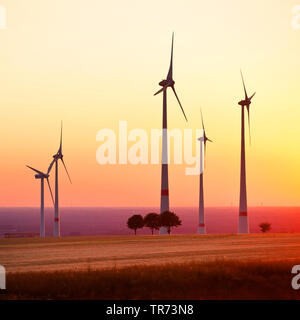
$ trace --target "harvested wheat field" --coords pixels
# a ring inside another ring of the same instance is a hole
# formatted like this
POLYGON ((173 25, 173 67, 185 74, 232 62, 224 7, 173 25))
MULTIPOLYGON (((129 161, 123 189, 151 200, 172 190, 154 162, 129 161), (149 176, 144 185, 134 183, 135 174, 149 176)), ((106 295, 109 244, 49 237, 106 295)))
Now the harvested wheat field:
POLYGON ((208 235, 204 236, 188 235, 164 236, 112 236, 33 239, 0 239, 0 263, 7 268, 7 291, 0 295, 0 299, 300 299, 300 290, 294 290, 291 285, 292 276, 291 269, 295 264, 300 264, 300 234, 277 234, 259 235, 208 235))
POLYGON ((87 268, 102 268, 121 267, 135 265, 154 265, 168 263, 182 263, 194 261, 212 261, 216 259, 262 260, 289 261, 300 264, 300 234, 269 234, 265 235, 254 234, 250 235, 207 235, 203 236, 191 235, 156 236, 104 236, 53 238, 41 239, 37 238, 27 239, 0 239, 0 263, 6 267, 7 272, 53 271, 70 269, 75 270, 83 270, 87 268))

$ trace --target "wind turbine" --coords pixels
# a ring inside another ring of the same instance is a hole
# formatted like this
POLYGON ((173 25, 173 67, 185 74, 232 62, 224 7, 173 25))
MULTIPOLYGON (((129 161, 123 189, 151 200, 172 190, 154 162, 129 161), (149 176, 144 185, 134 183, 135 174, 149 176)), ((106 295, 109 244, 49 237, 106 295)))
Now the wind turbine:
POLYGON ((249 136, 250 142, 251 144, 250 125, 250 107, 251 101, 255 94, 255 93, 250 97, 248 97, 243 75, 241 70, 241 75, 245 96, 244 100, 241 100, 238 104, 242 107, 241 112, 241 157, 240 180, 240 189, 239 212, 239 220, 238 233, 249 233, 247 206, 246 178, 245 150, 245 125, 244 120, 245 106, 248 114, 249 136))
POLYGON ((61 123, 61 128, 60 145, 58 151, 54 156, 53 154, 53 160, 49 166, 47 174, 49 174, 54 164, 55 164, 55 191, 54 212, 54 236, 60 236, 60 222, 59 207, 59 203, 58 182, 58 161, 61 160, 66 172, 69 179, 70 183, 72 183, 71 179, 65 164, 64 159, 63 161, 62 144, 63 139, 62 132, 63 128, 61 123))
POLYGON ((199 199, 199 219, 198 234, 206 234, 205 218, 204 211, 204 191, 203 174, 205 162, 206 154, 206 145, 207 141, 212 142, 209 138, 207 138, 203 119, 202 110, 201 112, 201 118, 202 122, 203 136, 198 139, 200 142, 200 178, 199 199), (203 143, 204 145, 204 162, 203 159, 203 143))
MULTIPOLYGON (((175 81, 173 79, 173 52, 174 36, 173 32, 172 36, 171 57, 169 70, 166 79, 159 82, 159 85, 163 87, 153 95, 156 95, 163 92, 163 120, 162 125, 163 129, 162 138, 162 160, 161 183, 161 195, 160 212, 162 213, 169 210, 169 197, 168 174, 168 146, 167 123, 167 89, 170 87, 173 91, 181 109, 187 122, 187 119, 184 110, 176 92, 174 85, 175 85, 175 81)), ((160 234, 167 234, 167 228, 161 226, 160 230, 160 234)))
POLYGON ((54 204, 54 201, 52 192, 51 187, 49 181, 49 175, 48 173, 46 174, 38 170, 33 168, 34 167, 27 166, 27 167, 35 172, 36 172, 35 177, 35 179, 40 179, 41 181, 41 212, 40 231, 40 237, 45 237, 45 226, 44 207, 44 179, 46 179, 51 196, 53 204, 54 204))

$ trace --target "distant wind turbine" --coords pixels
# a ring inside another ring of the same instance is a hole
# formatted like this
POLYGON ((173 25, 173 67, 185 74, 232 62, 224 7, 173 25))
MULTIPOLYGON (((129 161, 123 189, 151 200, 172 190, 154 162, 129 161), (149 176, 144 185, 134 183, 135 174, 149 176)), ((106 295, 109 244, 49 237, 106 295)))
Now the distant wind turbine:
POLYGON ((241 112, 241 158, 240 181, 240 190, 239 213, 239 220, 238 233, 249 233, 247 205, 246 179, 246 174, 245 153, 245 133, 244 112, 246 107, 248 115, 249 135, 250 142, 251 144, 250 121, 250 107, 251 101, 255 94, 255 93, 250 97, 248 97, 243 75, 241 70, 241 74, 243 85, 245 96, 244 100, 241 100, 238 104, 242 107, 241 112))
POLYGON ((35 172, 36 172, 35 177, 35 179, 40 179, 41 181, 41 211, 40 230, 40 237, 45 237, 45 226, 44 207, 44 179, 46 179, 51 196, 54 205, 54 201, 52 192, 51 187, 49 181, 49 174, 46 174, 38 170, 33 168, 34 167, 27 166, 27 167, 35 172))
MULTIPOLYGON (((171 54, 171 58, 170 65, 166 80, 162 80, 159 84, 162 88, 154 94, 156 95, 163 92, 163 121, 162 125, 163 129, 162 140, 162 162, 161 185, 161 195, 160 212, 162 213, 169 210, 169 196, 168 173, 168 147, 167 124, 167 89, 170 87, 173 91, 185 118, 187 122, 187 119, 184 110, 180 101, 177 94, 174 86, 175 82, 173 79, 173 52, 174 36, 173 32, 172 39, 171 54)), ((167 234, 167 228, 161 226, 160 230, 160 234, 167 234)))
POLYGON ((201 234, 206 234, 205 216, 204 211, 204 192, 203 173, 205 164, 206 156, 206 145, 207 141, 212 142, 209 138, 207 138, 203 119, 202 110, 201 113, 201 118, 202 122, 203 136, 198 139, 200 142, 200 178, 199 199, 199 220, 198 233, 201 234), (203 143, 204 145, 204 162, 203 159, 203 143))
POLYGON ((60 145, 58 151, 54 156, 53 154, 53 160, 49 166, 47 174, 49 174, 54 164, 55 164, 55 192, 54 213, 54 236, 60 236, 60 222, 59 207, 59 203, 58 182, 58 162, 60 159, 62 163, 68 176, 70 183, 72 183, 71 179, 63 159, 62 147, 63 137, 62 132, 63 128, 61 123, 61 130, 60 145))

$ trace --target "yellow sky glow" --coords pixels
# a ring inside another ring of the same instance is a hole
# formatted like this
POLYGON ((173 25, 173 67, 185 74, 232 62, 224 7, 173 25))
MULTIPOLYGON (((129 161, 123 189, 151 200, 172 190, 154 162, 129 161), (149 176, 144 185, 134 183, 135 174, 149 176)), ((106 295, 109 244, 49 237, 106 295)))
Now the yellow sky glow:
MULTIPOLYGON (((118 129, 119 120, 127 120, 129 128, 161 128, 162 96, 153 97, 159 82, 166 76, 169 63, 171 35, 175 31, 174 58, 174 76, 177 90, 190 121, 186 124, 174 98, 169 95, 168 116, 169 128, 200 128, 200 105, 205 117, 207 134, 215 142, 208 145, 205 185, 206 205, 213 206, 238 204, 240 146, 240 109, 236 103, 244 97, 239 71, 242 67, 249 93, 257 92, 251 109, 252 145, 247 144, 247 180, 248 200, 250 205, 300 205, 300 153, 299 145, 300 127, 299 82, 300 58, 300 31, 291 28, 292 8, 300 1, 278 0, 143 1, 53 0, 0 0, 7 12, 7 29, 0 31, 0 93, 1 117, 0 206, 30 206, 39 204, 39 184, 24 165, 28 164, 45 171, 58 147, 60 119, 64 121, 64 149, 65 159, 74 183, 70 185, 64 172, 60 174, 61 206, 159 206, 160 188, 160 165, 99 166, 95 156, 99 144, 96 140, 96 133, 102 128, 118 129)), ((170 166, 170 206, 198 206, 198 176, 185 176, 184 166, 170 166)))

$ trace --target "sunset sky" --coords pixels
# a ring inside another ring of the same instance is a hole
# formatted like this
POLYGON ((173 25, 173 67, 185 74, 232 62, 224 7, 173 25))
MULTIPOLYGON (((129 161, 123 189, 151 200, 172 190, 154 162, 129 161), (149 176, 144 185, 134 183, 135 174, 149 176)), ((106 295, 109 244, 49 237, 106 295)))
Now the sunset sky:
MULTIPOLYGON (((34 0, 0 0, 7 12, 7 29, 0 31, 0 96, 1 114, 0 206, 39 206, 40 184, 25 166, 29 165, 46 171, 52 156, 58 150, 60 121, 64 120, 64 150, 65 160, 73 181, 72 186, 60 167, 60 205, 65 206, 160 206, 160 165, 99 165, 96 161, 96 151, 100 144, 96 139, 97 132, 104 127, 118 130, 119 121, 128 121, 128 129, 140 128, 144 129, 161 128, 162 116, 162 96, 152 96, 160 88, 157 83, 167 76, 170 56, 171 34, 175 31, 174 56, 174 81, 189 121, 186 123, 173 95, 169 94, 168 105, 168 128, 191 129, 200 128, 200 106, 204 114, 207 134, 214 142, 208 145, 205 185, 206 206, 238 205, 240 153, 240 108, 237 103, 244 97, 239 71, 242 67, 249 94, 256 92, 251 109, 252 143, 250 147, 247 132, 247 188, 249 205, 300 206, 300 30, 291 28, 292 8, 300 2, 287 0, 224 0, 164 1, 34 0)), ((170 206, 198 206, 199 176, 185 176, 185 165, 172 165, 169 170, 170 206)), ((49 195, 46 191, 46 203, 50 206, 49 195)))

